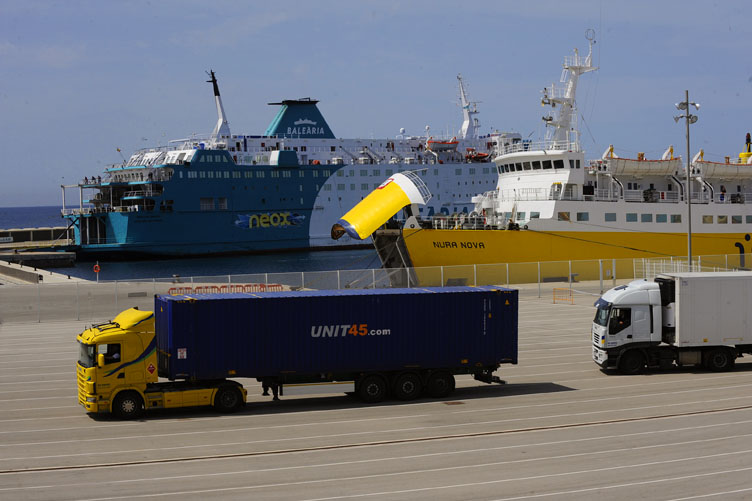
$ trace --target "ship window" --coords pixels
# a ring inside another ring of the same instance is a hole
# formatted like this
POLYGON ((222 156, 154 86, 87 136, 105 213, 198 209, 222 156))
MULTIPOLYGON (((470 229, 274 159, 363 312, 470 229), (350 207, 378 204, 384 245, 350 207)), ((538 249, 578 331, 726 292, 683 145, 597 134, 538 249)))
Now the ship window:
POLYGON ((198 160, 199 162, 203 162, 205 161, 205 157, 202 155, 200 156, 199 156, 198 160))
POLYGON ((318 177, 319 175, 319 171, 315 170, 313 170, 312 173, 313 177, 318 177))
POLYGON ((734 224, 740 224, 742 223, 742 219, 741 215, 732 215, 731 218, 731 223, 734 224))
POLYGON ((531 164, 530 162, 524 162, 523 164, 524 170, 530 170, 532 169, 531 164))
POLYGON ((387 176, 392 176, 393 174, 393 170, 391 169, 386 169, 385 174, 387 176))
POLYGON ((227 210, 228 207, 227 202, 227 198, 225 197, 221 197, 217 199, 217 204, 216 208, 220 210, 227 210))
POLYGON ((339 177, 343 177, 344 175, 344 174, 343 170, 338 170, 336 173, 337 176, 339 177))
POLYGON ((202 179, 206 177, 206 172, 204 171, 199 171, 199 178, 203 178, 202 179))
POLYGON ((241 177, 240 172, 234 171, 233 170, 232 177, 236 179, 241 177))
POLYGON ((576 218, 577 216, 577 221, 589 221, 589 213, 587 212, 577 212, 576 218))
POLYGON ((558 220, 561 221, 570 221, 570 213, 568 212, 558 212, 558 220))
POLYGON ((484 173, 482 174, 489 174, 490 172, 489 168, 485 167, 484 167, 482 172, 484 173))
POLYGON ((214 209, 214 205, 213 198, 209 197, 208 198, 202 197, 200 199, 200 210, 205 211, 212 210, 214 209))
POLYGON ((455 175, 461 175, 462 173, 461 168, 457 168, 459 169, 455 169, 455 175))
POLYGON ((518 212, 517 216, 517 220, 520 221, 525 220, 526 213, 524 212, 518 212))
POLYGON ((368 190, 368 184, 366 183, 362 183, 361 186, 361 190, 366 191, 368 190))
POLYGON ((277 171, 271 171, 270 175, 271 175, 272 178, 278 178, 279 176, 279 172, 277 171))
POLYGON ((224 171, 224 178, 229 179, 230 177, 230 172, 228 171, 224 171))
POLYGON ((378 188, 380 185, 379 183, 375 183, 374 182, 373 187, 374 190, 378 188))
POLYGON ((223 162, 226 163, 228 163, 229 162, 227 157, 225 156, 223 156, 221 157, 223 162))
POLYGON ((297 172, 299 172, 299 178, 301 178, 305 177, 305 171, 301 170, 297 172))
POLYGON ((717 223, 720 224, 728 224, 728 216, 726 215, 718 215, 717 218, 717 223))
POLYGON ((556 169, 562 169, 564 168, 564 164, 563 160, 554 160, 553 162, 555 170, 556 169))
POLYGON ((515 170, 517 171, 521 171, 522 169, 522 164, 520 163, 515 163, 515 170))
POLYGON ((327 177, 331 176, 331 171, 329 170, 323 170, 322 173, 323 176, 327 177))
POLYGON ((576 161, 576 168, 579 169, 580 167, 580 161, 578 158, 576 161))
POLYGON ((681 214, 672 214, 671 217, 671 223, 681 223, 681 214))
POLYGON ((380 176, 381 174, 380 170, 379 169, 375 169, 372 171, 372 175, 375 176, 380 176))
POLYGON ((705 224, 712 224, 713 222, 713 216, 711 215, 703 215, 702 218, 702 223, 705 224))
POLYGON ((574 169, 575 168, 575 164, 574 159, 569 159, 569 163, 570 169, 574 169))
POLYGON ((303 205, 304 205, 304 200, 301 196, 300 200, 300 204, 303 205))
POLYGON ((337 190, 340 191, 344 191, 345 189, 345 184, 337 184, 337 190))
POLYGON ((539 219, 540 217, 540 213, 538 212, 531 212, 530 215, 530 219, 539 219))
POLYGON ((368 171, 366 170, 360 170, 360 176, 368 176, 368 171))
POLYGON ((627 213, 626 216, 626 222, 637 222, 637 213, 627 213))
POLYGON ((469 168, 469 173, 470 175, 474 175, 476 173, 476 169, 474 168, 469 168))
POLYGON ((605 221, 608 222, 615 222, 617 218, 616 217, 616 213, 605 213, 605 221))
POLYGON ((350 190, 353 191, 356 189, 355 186, 355 184, 350 184, 350 190))
POLYGON ((179 178, 183 178, 183 172, 181 171, 179 171, 179 178))
POLYGON ((656 223, 666 223, 667 221, 667 214, 656 214, 656 223))
POLYGON ((752 224, 752 215, 746 215, 745 220, 747 224, 752 224))
POLYGON ((552 167, 551 161, 549 160, 544 160, 542 163, 542 168, 545 169, 551 169, 552 167))
POLYGON ((533 170, 540 170, 541 168, 541 162, 539 161, 534 161, 533 163, 532 161, 532 166, 533 170))
POLYGON ((506 219, 511 219, 512 215, 512 212, 506 212, 505 211, 504 216, 506 219))
POLYGON ((260 170, 256 172, 256 177, 259 178, 264 178, 265 176, 265 172, 260 170))
POLYGON ((645 213, 641 214, 641 222, 645 223, 649 223, 653 221, 653 215, 648 213, 645 213))
POLYGON ((214 172, 212 171, 208 171, 208 178, 213 179, 214 177, 214 172))
POLYGON ((332 187, 331 184, 325 184, 324 187, 324 191, 331 191, 332 187))

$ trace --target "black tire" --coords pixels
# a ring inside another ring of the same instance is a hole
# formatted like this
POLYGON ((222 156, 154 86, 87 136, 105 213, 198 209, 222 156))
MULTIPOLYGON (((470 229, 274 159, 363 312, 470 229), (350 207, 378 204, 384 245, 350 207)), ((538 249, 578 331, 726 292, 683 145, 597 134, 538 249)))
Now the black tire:
POLYGON ((142 398, 137 392, 131 391, 126 391, 117 395, 113 403, 113 412, 118 418, 125 419, 134 419, 139 417, 142 413, 144 409, 144 403, 142 398))
POLYGON ((447 396, 453 392, 455 388, 455 379, 453 375, 447 372, 440 371, 434 373, 429 377, 426 388, 428 395, 434 398, 442 398, 447 396))
POLYGON ((393 387, 393 393, 394 397, 400 400, 413 400, 419 398, 422 392, 423 386, 421 379, 416 373, 403 373, 398 376, 394 382, 393 387))
POLYGON ((240 408, 243 402, 242 396, 239 390, 232 386, 221 386, 215 395, 214 404, 214 408, 218 411, 224 413, 229 413, 234 412, 240 408))
POLYGON ((387 385, 385 380, 381 376, 375 375, 371 375, 363 378, 359 381, 357 393, 362 401, 368 403, 377 403, 383 401, 387 394, 387 385))
POLYGON ((619 361, 618 367, 620 372, 627 375, 633 375, 642 372, 645 366, 645 357, 640 351, 633 349, 622 354, 619 361))
POLYGON ((705 363, 706 368, 714 372, 722 372, 731 370, 735 364, 735 358, 733 353, 731 350, 723 348, 718 348, 710 351, 706 354, 705 363))

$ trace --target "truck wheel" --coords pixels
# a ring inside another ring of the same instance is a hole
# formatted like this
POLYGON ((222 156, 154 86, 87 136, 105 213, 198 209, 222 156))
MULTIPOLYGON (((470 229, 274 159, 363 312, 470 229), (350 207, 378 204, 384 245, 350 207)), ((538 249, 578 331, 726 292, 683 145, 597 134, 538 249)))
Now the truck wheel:
POLYGON ((623 354, 622 355, 619 362, 619 371, 623 374, 632 375, 640 373, 643 369, 645 365, 645 357, 640 351, 634 350, 630 350, 623 354))
POLYGON ((731 350, 720 348, 718 349, 714 349, 707 353, 705 364, 708 369, 715 372, 721 372, 730 370, 734 367, 735 359, 731 350))
POLYGON ((143 411, 143 401, 141 397, 138 393, 131 391, 126 391, 117 395, 113 403, 113 413, 118 417, 122 419, 134 419, 140 416, 143 411))
POLYGON ((360 380, 357 392, 362 401, 368 403, 374 403, 381 402, 386 397, 387 389, 387 385, 385 381, 382 377, 375 375, 367 376, 360 380))
POLYGON ((447 372, 434 372, 429 378, 427 384, 427 393, 434 398, 442 398, 448 396, 455 388, 455 379, 453 375, 447 372))
POLYGON ((419 376, 413 373, 403 373, 398 376, 394 383, 393 390, 393 395, 400 400, 413 400, 418 398, 422 391, 422 382, 419 376))
POLYGON ((221 386, 218 390, 215 396, 214 403, 214 408, 218 411, 224 413, 228 413, 236 411, 242 404, 242 397, 240 393, 236 388, 229 386, 221 386))

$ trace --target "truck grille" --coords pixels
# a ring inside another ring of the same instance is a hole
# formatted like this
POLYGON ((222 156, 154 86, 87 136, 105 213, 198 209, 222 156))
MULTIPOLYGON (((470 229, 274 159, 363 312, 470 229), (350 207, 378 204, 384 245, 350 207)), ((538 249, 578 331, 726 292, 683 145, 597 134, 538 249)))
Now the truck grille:
POLYGON ((600 345, 600 337, 598 333, 594 332, 593 335, 593 341, 595 345, 600 345))

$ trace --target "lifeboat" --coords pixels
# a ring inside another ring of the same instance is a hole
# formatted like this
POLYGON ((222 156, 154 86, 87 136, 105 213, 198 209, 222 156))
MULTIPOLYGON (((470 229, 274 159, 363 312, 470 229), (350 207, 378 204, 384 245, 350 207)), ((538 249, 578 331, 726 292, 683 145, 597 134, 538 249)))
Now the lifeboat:
POLYGON ((475 163, 480 162, 488 162, 490 159, 490 154, 482 152, 478 152, 473 148, 467 148, 467 152, 465 158, 467 161, 475 163))
POLYGON ((427 142, 426 148, 435 152, 446 151, 453 151, 457 150, 458 142, 454 136, 450 141, 444 141, 434 140, 430 137, 427 142))

